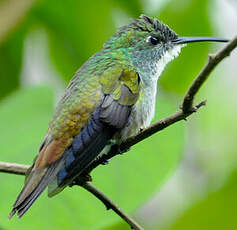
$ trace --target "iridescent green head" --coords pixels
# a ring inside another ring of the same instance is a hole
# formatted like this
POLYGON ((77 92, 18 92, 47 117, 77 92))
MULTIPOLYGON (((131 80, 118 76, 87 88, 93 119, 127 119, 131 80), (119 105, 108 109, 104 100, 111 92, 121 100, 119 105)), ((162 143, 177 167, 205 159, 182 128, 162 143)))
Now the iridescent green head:
POLYGON ((151 49, 153 45, 157 45, 162 42, 166 43, 169 41, 177 39, 179 36, 166 25, 157 20, 144 15, 141 15, 139 19, 132 19, 132 23, 131 23, 120 28, 111 38, 105 45, 105 48, 128 48, 145 49, 143 48, 151 49))
POLYGON ((181 47, 183 47, 185 43, 193 42, 208 41, 212 41, 225 42, 228 40, 224 39, 205 37, 180 37, 171 29, 166 25, 154 18, 154 19, 145 15, 141 15, 139 19, 133 19, 131 23, 122 27, 106 42, 104 46, 105 50, 109 50, 116 58, 125 60, 125 62, 135 68, 135 69, 141 76, 144 82, 148 80, 152 79, 156 80, 167 63, 180 53, 181 47))

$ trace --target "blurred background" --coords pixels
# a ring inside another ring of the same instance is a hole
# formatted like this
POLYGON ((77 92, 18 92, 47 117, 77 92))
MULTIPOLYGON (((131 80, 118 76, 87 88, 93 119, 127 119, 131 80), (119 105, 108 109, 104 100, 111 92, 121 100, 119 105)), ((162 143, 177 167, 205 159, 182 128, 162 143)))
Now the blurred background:
MULTIPOLYGON (((143 13, 159 18, 166 23, 180 35, 187 36, 217 36, 231 38, 237 33, 237 0, 107 0, 93 1, 71 0, 64 1, 28 0, 0 0, 0 160, 25 164, 31 164, 37 152, 50 120, 56 103, 68 83, 76 71, 91 55, 102 49, 102 45, 116 30, 120 26, 129 22, 129 18, 138 16, 143 13)), ((94 184, 147 229, 154 230, 236 229, 237 193, 237 88, 237 54, 235 50, 230 58, 225 59, 216 69, 199 93, 196 103, 207 97, 207 106, 189 118, 170 127, 133 147, 129 153, 114 158, 108 165, 98 167, 92 174, 94 184)), ((24 178, 16 175, 0 174, 0 230, 19 229, 68 229, 107 230, 130 229, 120 218, 111 211, 106 211, 102 203, 81 188, 68 188, 50 200, 45 192, 22 219, 13 218, 10 222, 7 218, 13 203, 22 186, 24 178)), ((177 110, 182 100, 185 91, 207 60, 208 53, 215 53, 223 44, 200 43, 202 44, 191 44, 184 48, 180 56, 167 66, 159 82, 155 121, 177 110)))

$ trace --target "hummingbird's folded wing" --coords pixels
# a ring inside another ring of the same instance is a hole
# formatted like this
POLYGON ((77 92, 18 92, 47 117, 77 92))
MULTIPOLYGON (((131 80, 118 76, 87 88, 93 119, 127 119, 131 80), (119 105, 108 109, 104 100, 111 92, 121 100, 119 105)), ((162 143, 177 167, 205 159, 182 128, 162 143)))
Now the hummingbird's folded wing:
POLYGON ((124 127, 128 121, 129 116, 133 106, 137 101, 139 94, 139 78, 136 72, 120 69, 118 73, 116 71, 117 81, 113 80, 112 76, 115 74, 115 69, 108 69, 101 78, 101 82, 104 82, 106 76, 107 82, 110 77, 109 85, 107 83, 105 88, 102 83, 103 94, 104 94, 101 104, 96 109, 92 115, 90 120, 86 127, 76 136, 67 151, 64 162, 64 167, 59 172, 56 178, 49 186, 49 196, 53 196, 62 190, 67 185, 71 183, 99 154, 103 149, 107 143, 113 136, 118 131, 124 127))
POLYGON ((37 198, 52 181, 56 182, 56 187, 54 186, 55 192, 58 188, 61 190, 85 169, 101 151, 114 134, 126 124, 132 107, 137 101, 139 94, 139 78, 136 72, 118 68, 110 67, 101 75, 96 77, 93 82, 82 80, 79 76, 73 80, 67 89, 65 94, 58 106, 55 113, 54 118, 50 125, 46 138, 40 148, 40 152, 28 177, 25 184, 14 205, 9 217, 12 217, 17 211, 20 218, 26 212, 37 198), (77 93, 73 98, 68 91, 73 91, 77 93), (80 83, 80 88, 77 87, 80 83))

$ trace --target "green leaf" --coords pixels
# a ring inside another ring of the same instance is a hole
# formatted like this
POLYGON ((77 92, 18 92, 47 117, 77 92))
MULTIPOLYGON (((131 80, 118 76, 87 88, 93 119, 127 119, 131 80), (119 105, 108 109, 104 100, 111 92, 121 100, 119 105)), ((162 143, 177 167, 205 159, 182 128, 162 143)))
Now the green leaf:
MULTIPOLYGON (((127 213, 131 213, 138 208, 155 193, 173 171, 177 165, 179 161, 183 146, 183 124, 179 123, 133 147, 131 151, 115 158, 106 166, 101 166, 93 171, 94 184, 109 197, 113 200, 127 213)), ((0 196, 1 208, 0 217, 1 225, 7 229, 30 229, 33 225, 35 230, 40 229, 100 229, 120 221, 119 217, 111 211, 107 211, 102 203, 93 196, 83 189, 79 187, 67 188, 60 194, 49 200, 46 193, 44 193, 21 220, 13 218, 10 222, 7 217, 13 203, 23 184, 24 178, 20 176, 7 174, 0 174, 0 196)), ((48 123, 52 114, 52 94, 51 90, 40 88, 33 88, 19 91, 0 104, 0 125, 2 134, 0 142, 1 160, 6 161, 30 164, 35 156, 46 131, 48 123)), ((174 111, 175 107, 165 98, 159 97, 158 104, 159 117, 174 111)))

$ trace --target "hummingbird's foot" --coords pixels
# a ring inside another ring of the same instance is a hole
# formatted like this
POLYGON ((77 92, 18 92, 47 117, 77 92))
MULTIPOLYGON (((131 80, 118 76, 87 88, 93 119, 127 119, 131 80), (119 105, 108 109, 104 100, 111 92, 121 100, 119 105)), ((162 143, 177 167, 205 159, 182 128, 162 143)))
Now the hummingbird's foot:
POLYGON ((129 147, 125 149, 121 149, 119 145, 118 153, 119 151, 119 155, 120 153, 121 155, 127 152, 132 148, 130 147, 129 147))
POLYGON ((75 178, 71 184, 69 184, 69 187, 71 187, 75 185, 79 185, 80 186, 86 183, 87 182, 91 182, 92 180, 92 178, 90 174, 81 174, 81 175, 75 178))
POLYGON ((117 144, 113 144, 115 145, 112 145, 110 151, 114 152, 118 152, 117 153, 122 155, 123 154, 127 152, 131 149, 130 147, 126 148, 121 148, 121 145, 117 144))
POLYGON ((103 165, 107 165, 110 161, 110 159, 108 159, 104 160, 101 164, 103 165))
POLYGON ((112 158, 107 158, 111 153, 116 155, 119 154, 121 155, 130 150, 130 146, 129 148, 121 148, 119 144, 114 143, 114 141, 109 144, 111 144, 109 149, 107 153, 104 153, 97 157, 94 161, 100 161, 102 165, 106 165, 110 162, 112 158))

